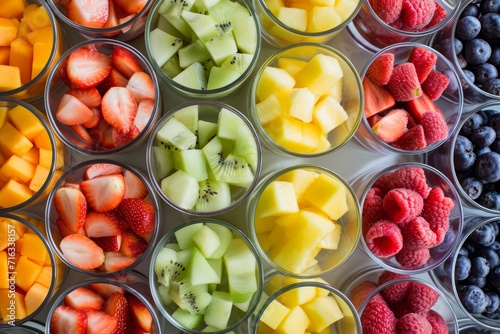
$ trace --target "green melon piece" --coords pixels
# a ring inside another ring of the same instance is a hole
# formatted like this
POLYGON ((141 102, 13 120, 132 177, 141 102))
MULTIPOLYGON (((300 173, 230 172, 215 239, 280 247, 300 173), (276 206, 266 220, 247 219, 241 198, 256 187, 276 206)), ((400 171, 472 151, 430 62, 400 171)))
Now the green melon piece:
POLYGON ((244 158, 253 169, 255 171, 258 165, 258 152, 257 143, 253 134, 249 127, 246 125, 242 125, 239 129, 234 147, 232 154, 240 157, 244 158))
POLYGON ((150 40, 150 48, 153 58, 161 68, 183 45, 183 41, 179 38, 168 33, 158 28, 151 31, 149 36, 150 40))
POLYGON ((196 179, 185 172, 181 170, 178 170, 162 180, 160 186, 163 192, 169 199, 180 207, 186 209, 192 209, 195 205, 198 198, 199 190, 199 185, 196 179))
POLYGON ((220 240, 218 234, 209 227, 207 225, 203 225, 197 232, 193 237, 193 239, 197 247, 201 252, 205 258, 210 257, 213 253, 220 245, 220 240))
POLYGON ((217 123, 210 122, 202 120, 198 120, 198 145, 201 149, 202 148, 211 140, 216 136, 218 127, 217 123))
POLYGON ((203 226, 203 224, 190 224, 178 230, 174 233, 178 244, 181 249, 186 250, 184 249, 189 249, 195 246, 194 239, 193 241, 193 237, 203 226))
POLYGON ((231 193, 229 185, 227 183, 214 180, 206 180, 199 182, 199 197, 197 202, 195 206, 195 211, 202 212, 216 211, 228 207, 231 203, 231 193))
POLYGON ((240 73, 227 68, 217 67, 219 66, 213 66, 210 72, 207 85, 207 89, 211 90, 212 89, 216 89, 227 86, 234 82, 240 77, 240 73))
POLYGON ((195 148, 197 141, 197 136, 187 127, 181 122, 174 117, 172 117, 159 129, 156 135, 156 139, 160 146, 172 151, 186 150, 195 148))
POLYGON ((185 150, 173 152, 174 169, 181 170, 193 177, 199 182, 207 179, 208 178, 206 166, 206 161, 204 155, 202 151, 198 149, 194 149, 190 150, 185 150))
POLYGON ((172 304, 173 302, 173 301, 170 297, 169 293, 168 292, 168 287, 162 284, 157 287, 158 293, 158 295, 161 301, 163 306, 168 306, 172 304))
POLYGON ((170 172, 173 168, 173 161, 172 152, 164 148, 157 146, 152 146, 153 160, 153 164, 155 173, 159 179, 165 178, 170 172))
POLYGON ((217 250, 214 251, 210 258, 211 259, 221 259, 223 255, 226 251, 233 238, 233 235, 230 229, 225 226, 217 224, 209 223, 205 224, 212 229, 219 236, 220 244, 220 245, 217 250))
POLYGON ((204 316, 204 320, 207 325, 211 326, 220 330, 227 328, 228 324, 231 314, 233 303, 230 294, 226 292, 220 291, 214 291, 212 295, 212 299, 210 303, 206 308, 204 316))
POLYGON ((201 325, 203 321, 203 315, 201 314, 192 314, 180 308, 178 308, 172 313, 172 317, 181 325, 186 328, 191 329, 193 329, 201 325))
POLYGON ((212 59, 217 66, 219 66, 229 57, 234 54, 238 52, 237 46, 234 39, 232 34, 223 34, 223 35, 211 38, 211 39, 205 42, 205 46, 212 59))
POLYGON ((235 303, 243 303, 249 300, 257 290, 256 264, 257 265, 255 256, 243 239, 239 238, 233 238, 223 257, 224 265, 226 270, 229 284, 229 292, 231 296, 231 300, 235 303))
POLYGON ((221 282, 221 279, 207 261, 201 252, 197 247, 193 247, 192 251, 192 255, 189 264, 188 273, 186 277, 192 285, 201 285, 215 283, 217 284, 221 282))
POLYGON ((179 59, 179 63, 182 68, 187 68, 192 64, 196 62, 201 62, 206 60, 210 58, 210 54, 204 44, 201 40, 198 39, 186 46, 178 50, 179 59))
MULTIPOLYGON (((184 40, 186 37, 170 22, 163 16, 159 14, 158 19, 157 25, 156 27, 170 34, 171 35, 178 37, 184 40)), ((187 22, 186 25, 187 27, 187 22)))
POLYGON ((252 54, 240 53, 236 53, 226 59, 221 65, 222 68, 227 68, 242 74, 247 70, 251 63, 253 59, 253 55, 252 54))
POLYGON ((168 77, 172 78, 176 76, 184 70, 180 67, 179 58, 178 54, 174 54, 161 68, 163 73, 164 72, 168 77))
POLYGON ((205 74, 205 69, 201 63, 195 62, 185 69, 180 73, 176 76, 172 78, 172 80, 183 86, 193 89, 200 90, 205 90, 207 85, 205 74))
POLYGON ((187 106, 175 112, 173 116, 174 117, 186 126, 190 131, 196 135, 197 134, 198 124, 199 113, 198 110, 198 105, 190 105, 192 106, 187 106))
POLYGON ((238 115, 231 111, 225 108, 221 108, 218 117, 218 129, 217 136, 220 138, 229 140, 236 141, 240 127, 242 126, 246 126, 245 122, 238 115))

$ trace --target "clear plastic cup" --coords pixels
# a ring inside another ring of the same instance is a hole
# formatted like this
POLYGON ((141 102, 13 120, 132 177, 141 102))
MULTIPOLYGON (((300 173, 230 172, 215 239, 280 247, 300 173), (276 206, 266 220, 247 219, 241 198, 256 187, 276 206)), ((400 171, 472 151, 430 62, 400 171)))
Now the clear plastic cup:
POLYGON ((250 117, 262 141, 269 150, 283 155, 302 158, 316 157, 335 152, 346 144, 354 135, 361 121, 364 103, 364 94, 360 78, 356 69, 347 57, 339 51, 327 45, 316 43, 299 43, 282 48, 264 62, 253 79, 249 101, 250 117), (294 113, 292 109, 304 109, 304 113, 294 113), (269 79, 274 77, 280 79, 275 82, 269 79), (295 81, 298 77, 302 77, 299 84, 295 81), (307 100, 302 106, 298 104, 307 100), (306 61, 309 67, 304 68, 306 61), (320 102, 311 103, 312 100, 320 102), (322 72, 327 74, 320 76, 322 72), (318 73, 314 76, 310 73, 318 73), (302 136, 303 132, 308 136, 302 136))
POLYGON ((494 332, 483 328, 483 327, 478 325, 466 318, 460 318, 459 320, 458 318, 459 333, 462 334, 493 334, 494 332))
POLYGON ((296 165, 270 174, 264 177, 250 197, 247 206, 248 218, 247 222, 250 235, 263 260, 279 273, 298 278, 319 277, 338 269, 346 263, 356 248, 361 232, 361 215, 358 201, 352 188, 340 175, 323 167, 311 165, 296 165))
MULTIPOLYGON (((355 137, 363 146, 377 153, 391 153, 411 155, 430 152, 440 146, 446 140, 428 139, 425 135, 425 145, 420 145, 412 149, 401 148, 399 138, 384 141, 374 132, 373 128, 377 121, 375 117, 386 114, 395 109, 403 109, 407 111, 413 122, 408 121, 406 132, 408 132, 409 125, 415 126, 421 123, 418 117, 422 117, 419 111, 412 112, 409 103, 414 104, 418 107, 411 107, 418 110, 423 108, 440 112, 444 117, 448 130, 446 139, 450 137, 455 130, 462 114, 463 102, 462 88, 458 84, 460 80, 452 64, 441 54, 428 46, 418 43, 409 42, 395 44, 382 49, 375 54, 368 62, 362 71, 361 76, 364 85, 368 85, 368 81, 367 72, 373 62, 383 54, 390 53, 394 55, 394 65, 406 63, 412 50, 418 47, 431 51, 437 55, 437 62, 433 69, 445 74, 449 79, 449 84, 442 94, 435 101, 431 100, 425 92, 413 101, 391 104, 373 100, 382 95, 373 88, 371 95, 365 88, 365 108, 360 125, 356 132, 355 137), (372 109, 379 103, 387 110, 376 113, 372 109), (367 118, 367 111, 371 115, 367 118)), ((390 95, 389 90, 385 89, 390 95)))

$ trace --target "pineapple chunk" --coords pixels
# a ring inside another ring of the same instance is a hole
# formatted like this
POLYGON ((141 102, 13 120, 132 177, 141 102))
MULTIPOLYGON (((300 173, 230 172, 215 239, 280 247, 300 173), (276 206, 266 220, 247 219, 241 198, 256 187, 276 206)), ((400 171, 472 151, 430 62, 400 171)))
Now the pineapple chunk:
POLYGON ((302 306, 303 310, 307 316, 310 320, 310 323, 307 329, 308 330, 316 333, 320 332, 335 322, 343 318, 344 315, 339 306, 337 302, 333 296, 321 296, 323 297, 318 297, 302 306))
POLYGON ((277 61, 278 67, 283 69, 287 71, 291 76, 295 76, 307 63, 306 61, 294 58, 284 57, 280 57, 277 61))
MULTIPOLYGON (((302 287, 293 289, 291 289, 277 297, 278 301, 290 308, 307 303, 316 298, 316 287, 312 286, 306 287, 302 287)), ((284 285, 289 285, 288 283, 284 283, 284 285)), ((301 282, 298 279, 297 282, 301 282)))
POLYGON ((280 7, 276 16, 278 20, 288 27, 298 31, 306 31, 307 25, 307 20, 308 16, 306 10, 301 8, 284 7, 280 7))
POLYGON ((329 30, 334 28, 341 24, 345 20, 339 15, 334 7, 318 6, 313 6, 309 13, 308 18, 307 27, 306 31, 311 32, 321 32, 329 30))
POLYGON ((300 306, 296 306, 290 311, 277 328, 276 332, 280 334, 303 334, 306 330, 310 323, 310 321, 306 314, 300 306))
POLYGON ((257 234, 271 231, 275 225, 275 220, 278 218, 273 216, 262 218, 264 217, 255 216, 254 219, 254 225, 255 231, 257 234))
POLYGON ((265 130, 273 140, 284 148, 290 151, 300 153, 307 153, 312 151, 318 147, 319 141, 320 133, 309 127, 311 124, 305 123, 297 119, 289 117, 280 117, 264 127, 265 130))
POLYGON ((304 198, 308 203, 324 212, 333 220, 337 220, 343 216, 348 211, 347 196, 347 188, 342 182, 328 175, 321 173, 304 192, 304 198))
POLYGON ((282 112, 282 107, 279 99, 275 94, 271 94, 264 99, 260 102, 256 104, 256 110, 259 120, 259 122, 263 125, 267 124, 272 121, 279 117, 282 112))
POLYGON ((281 0, 265 0, 266 5, 270 11, 272 13, 276 16, 277 16, 280 8, 285 6, 284 2, 281 0))
POLYGON ((348 20, 350 16, 354 13, 359 4, 359 0, 344 0, 340 1, 336 1, 335 8, 338 14, 342 17, 343 21, 344 21, 348 20))
POLYGON ((323 134, 327 134, 334 129, 343 123, 348 119, 348 115, 340 103, 331 96, 328 95, 323 99, 316 104, 313 111, 312 115, 312 119, 313 123, 317 125, 320 129, 323 134))
POLYGON ((266 308, 261 316, 260 321, 264 323, 275 331, 277 328, 290 311, 290 309, 281 303, 277 300, 273 300, 266 308))
POLYGON ((282 175, 277 178, 277 180, 291 182, 294 186, 295 191, 298 203, 303 203, 303 193, 318 175, 316 172, 304 169, 296 169, 282 175))
POLYGON ((295 87, 306 87, 318 96, 321 96, 329 91, 338 80, 343 77, 343 72, 339 61, 334 57, 322 54, 316 54, 307 64, 294 78, 296 82, 295 87))
POLYGON ((271 66, 267 66, 263 71, 258 81, 256 91, 256 95, 259 102, 265 100, 269 95, 273 94, 277 94, 281 92, 285 92, 292 89, 295 84, 295 80, 286 70, 271 66))
POLYGON ((340 224, 334 223, 334 230, 327 235, 321 242, 319 246, 324 249, 329 249, 334 250, 338 249, 338 247, 340 240, 342 231, 342 227, 340 224))
POLYGON ((277 181, 273 181, 266 187, 261 196, 257 205, 256 216, 263 218, 272 216, 276 216, 285 214, 298 212, 299 210, 293 184, 289 182, 277 181))
POLYGON ((307 123, 312 121, 313 117, 313 111, 315 107, 316 99, 316 95, 312 93, 309 89, 305 88, 294 88, 289 91, 285 111, 293 117, 297 118, 297 119, 307 123))

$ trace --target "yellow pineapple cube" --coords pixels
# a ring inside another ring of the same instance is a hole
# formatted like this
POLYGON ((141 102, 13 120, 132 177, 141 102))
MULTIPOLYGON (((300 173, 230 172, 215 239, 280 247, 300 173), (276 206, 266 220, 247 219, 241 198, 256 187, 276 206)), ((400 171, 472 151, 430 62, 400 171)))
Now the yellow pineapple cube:
POLYGON ((44 301, 48 294, 48 288, 37 282, 35 282, 26 293, 25 300, 27 314, 33 313, 44 301))
POLYGON ((259 120, 259 122, 263 125, 267 124, 275 119, 281 115, 282 111, 282 107, 279 98, 274 94, 269 94, 265 99, 260 102, 256 104, 256 110, 259 120))
POLYGON ((287 150, 298 153, 307 153, 315 149, 319 143, 319 134, 313 132, 309 132, 310 128, 304 127, 304 125, 311 125, 291 117, 281 117, 276 119, 265 126, 264 129, 273 140, 287 150))
POLYGON ((341 1, 336 1, 335 8, 338 14, 342 17, 343 21, 348 20, 350 16, 354 13, 359 4, 360 0, 343 0, 341 1))
POLYGON ((287 71, 291 76, 295 76, 307 63, 306 61, 300 59, 285 57, 279 57, 277 61, 277 66, 287 71))
POLYGON ((319 142, 317 147, 309 153, 320 153, 329 150, 331 146, 331 144, 327 136, 328 135, 321 135, 319 138, 319 142))
MULTIPOLYGON (((21 157, 23 159, 34 165, 37 165, 39 162, 39 149, 35 147, 32 147, 26 154, 21 157)), ((2 164, 1 157, 0 159, 0 165, 2 164)))
POLYGON ((303 203, 303 199, 302 197, 303 193, 312 182, 319 174, 311 170, 303 169, 296 169, 282 175, 277 178, 277 180, 291 182, 294 186, 295 191, 298 203, 303 203))
POLYGON ((306 147, 311 148, 306 152, 312 152, 318 149, 318 147, 320 144, 320 138, 324 136, 316 125, 312 123, 302 123, 302 131, 303 143, 306 147))
POLYGON ((290 311, 290 309, 281 303, 277 300, 273 300, 266 308, 261 316, 260 321, 264 323, 275 331, 277 328, 290 311))
POLYGON ((310 204, 326 213, 332 220, 337 220, 343 216, 348 211, 347 196, 347 187, 340 181, 331 176, 321 173, 320 174, 309 187, 305 190, 304 195, 305 200, 310 204))
POLYGON ((321 32, 329 30, 334 28, 341 24, 345 20, 339 15, 334 7, 326 6, 313 6, 311 10, 309 11, 308 16, 307 28, 306 31, 311 32, 321 32))
POLYGON ((338 80, 343 77, 343 72, 339 61, 334 57, 322 54, 318 54, 313 57, 301 71, 294 76, 296 83, 295 87, 306 87, 319 97, 329 91, 338 80))
POLYGON ((269 232, 262 232, 256 234, 259 244, 263 251, 265 252, 269 251, 272 247, 272 244, 270 240, 269 239, 269 232))
POLYGON ((11 207, 17 205, 26 201, 30 199, 33 194, 26 184, 17 182, 16 180, 11 179, 0 188, 0 207, 11 207))
POLYGON ((22 156, 28 152, 33 146, 30 140, 23 135, 10 123, 6 122, 0 130, 0 152, 7 156, 15 155, 22 156))
MULTIPOLYGON (((286 236, 286 231, 288 227, 285 225, 281 224, 276 224, 273 229, 269 232, 268 237, 269 241, 274 245, 280 245, 286 236)), ((288 216, 289 215, 285 215, 277 219, 281 219, 283 217, 288 216)))
POLYGON ((335 322, 343 318, 344 316, 337 302, 333 296, 322 296, 314 299, 306 304, 302 305, 303 310, 307 316, 310 320, 310 323, 307 329, 312 332, 320 332, 335 322))
POLYGON ((276 16, 283 24, 289 27, 298 31, 306 31, 307 23, 307 11, 301 8, 285 7, 280 7, 276 16))
MULTIPOLYGON (((330 293, 330 291, 324 288, 318 287, 316 287, 316 295, 319 296, 328 296, 330 293)), ((328 285, 330 284, 327 281, 320 277, 316 277, 314 280, 319 283, 322 283, 328 285)))
POLYGON ((49 257, 48 252, 42 240, 39 236, 34 233, 25 233, 23 236, 23 246, 21 250, 21 255, 26 257, 30 260, 38 264, 43 266, 45 262, 47 257, 49 257))
POLYGON ((331 96, 340 103, 342 102, 343 98, 343 81, 344 80, 340 79, 335 83, 334 83, 332 87, 327 94, 331 96))
POLYGON ((329 219, 319 214, 306 210, 302 210, 295 216, 296 222, 293 229, 286 229, 286 236, 295 241, 298 248, 310 249, 312 251, 319 246, 320 242, 330 233, 333 231, 334 227, 333 222, 329 219))
POLYGON ((313 6, 309 0, 289 0, 286 2, 286 6, 288 7, 302 9, 306 11, 307 13, 311 10, 312 6, 313 6))
POLYGON ((257 234, 265 232, 269 232, 274 228, 277 217, 273 216, 267 217, 254 216, 254 227, 255 231, 257 234))
POLYGON ((277 181, 272 181, 263 191, 256 208, 256 215, 260 217, 265 217, 276 216, 291 213, 298 212, 299 210, 293 184, 289 182, 277 181))
POLYGON ((14 178, 15 180, 19 180, 25 183, 31 180, 35 172, 36 166, 16 155, 11 155, 7 160, 0 168, 0 174, 10 178, 14 178))
POLYGON ((333 223, 334 227, 334 230, 327 235, 321 242, 319 246, 324 249, 330 249, 334 250, 338 249, 338 247, 340 240, 342 232, 342 228, 341 224, 333 223))
POLYGON ((15 271, 17 272, 16 286, 20 288, 25 291, 28 291, 33 284, 40 273, 42 269, 42 265, 37 264, 36 262, 32 261, 26 256, 21 255, 16 265, 15 271))
POLYGON ((287 102, 285 105, 285 112, 298 119, 302 121, 307 123, 312 121, 313 117, 313 111, 315 106, 316 100, 316 95, 312 93, 309 89, 305 88, 293 88, 288 92, 287 97, 287 102))
POLYGON ((315 5, 321 6, 325 6, 334 7, 336 1, 334 0, 310 0, 311 3, 315 5))
POLYGON ((313 111, 312 116, 313 123, 317 125, 320 129, 323 134, 327 134, 334 129, 343 123, 348 119, 348 114, 340 103, 332 97, 333 96, 328 95, 316 104, 313 111))
POLYGON ((290 311, 277 328, 275 332, 282 334, 303 334, 310 323, 310 321, 306 314, 300 306, 296 306, 290 311))
POLYGON ((274 293, 283 287, 283 280, 285 276, 279 274, 275 274, 266 282, 265 287, 265 292, 270 295, 274 293))
POLYGON ((42 131, 46 131, 41 121, 37 117, 37 116, 23 106, 19 105, 9 110, 8 115, 12 123, 24 136, 30 140, 32 140, 42 131))
MULTIPOLYGON (((309 287, 305 286, 289 290, 281 295, 277 298, 282 304, 287 306, 288 308, 292 308, 298 305, 304 304, 312 300, 316 297, 316 287, 312 286, 309 287)), ((284 286, 289 285, 284 283, 284 286)))
POLYGON ((286 70, 271 66, 267 66, 263 71, 258 81, 256 89, 256 95, 259 102, 265 100, 268 96, 272 94, 276 94, 290 90, 295 86, 295 80, 286 70))
POLYGON ((274 334, 275 332, 275 331, 264 323, 263 322, 259 322, 256 333, 259 334, 274 334))
POLYGON ((276 17, 279 11, 279 8, 284 7, 286 6, 282 0, 265 0, 266 5, 270 12, 273 13, 276 17))

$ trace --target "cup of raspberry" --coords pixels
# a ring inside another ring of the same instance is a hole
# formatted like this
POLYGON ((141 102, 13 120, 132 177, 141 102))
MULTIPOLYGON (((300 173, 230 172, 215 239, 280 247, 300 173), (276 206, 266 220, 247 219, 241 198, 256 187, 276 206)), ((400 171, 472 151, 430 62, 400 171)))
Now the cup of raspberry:
POLYGON ((351 35, 360 46, 371 52, 376 52, 381 49, 396 43, 422 40, 437 32, 445 26, 456 14, 460 6, 460 0, 445 1, 441 0, 363 0, 361 8, 359 12, 348 26, 348 29, 351 35))
POLYGON ((418 43, 408 42, 396 44, 381 50, 368 61, 361 74, 365 98, 364 112, 360 125, 357 130, 355 137, 362 145, 371 150, 379 153, 393 153, 410 155, 427 153, 439 146, 452 134, 458 123, 462 113, 463 101, 462 90, 459 84, 459 78, 451 63, 437 51, 425 45, 418 43))
POLYGON ((462 230, 462 209, 458 194, 450 181, 439 171, 425 164, 416 162, 395 164, 382 170, 374 170, 355 180, 353 186, 359 197, 362 210, 362 235, 360 246, 374 261, 385 269, 399 273, 408 274, 416 274, 426 272, 439 265, 450 255, 457 244, 462 230))
POLYGON ((500 247, 500 221, 498 217, 488 218, 475 216, 465 221, 467 227, 455 251, 443 264, 432 270, 431 274, 432 278, 449 296, 456 301, 460 308, 474 324, 495 332, 500 332, 499 316, 500 312, 500 261, 498 251, 500 247))
POLYGON ((458 328, 456 316, 452 306, 446 296, 430 282, 421 277, 416 277, 412 275, 392 272, 379 267, 372 267, 364 269, 353 275, 352 279, 343 289, 344 293, 352 302, 357 309, 360 317, 363 333, 454 333, 458 333, 458 328))

